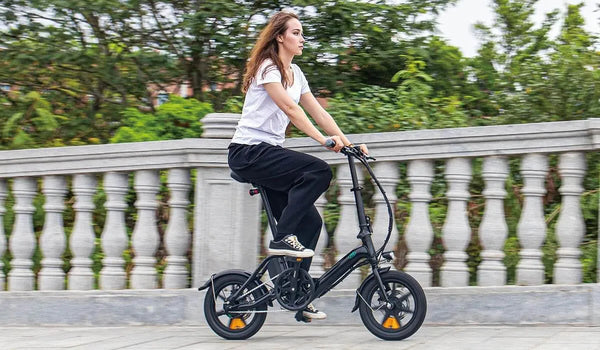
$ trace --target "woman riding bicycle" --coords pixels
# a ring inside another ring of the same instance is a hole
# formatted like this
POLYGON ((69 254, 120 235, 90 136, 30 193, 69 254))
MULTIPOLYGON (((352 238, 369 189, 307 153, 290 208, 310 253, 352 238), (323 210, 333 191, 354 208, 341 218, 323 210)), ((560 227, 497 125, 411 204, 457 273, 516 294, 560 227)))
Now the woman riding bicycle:
MULTIPOLYGON (((228 166, 236 173, 255 184, 263 186, 277 222, 277 231, 268 248, 269 254, 307 258, 302 263, 302 268, 308 271, 322 226, 322 220, 313 203, 328 189, 332 175, 329 165, 320 159, 310 155, 283 148, 286 128, 290 122, 300 130, 324 146, 328 140, 310 121, 298 102, 335 143, 330 149, 338 153, 342 147, 352 145, 333 119, 316 100, 309 88, 307 80, 299 67, 292 63, 294 56, 302 54, 304 40, 302 26, 297 15, 287 12, 278 12, 270 18, 269 22, 261 32, 248 60, 243 81, 243 90, 246 94, 242 114, 229 148, 228 166)), ((309 304, 304 313, 307 318, 326 318, 325 314, 309 304)))

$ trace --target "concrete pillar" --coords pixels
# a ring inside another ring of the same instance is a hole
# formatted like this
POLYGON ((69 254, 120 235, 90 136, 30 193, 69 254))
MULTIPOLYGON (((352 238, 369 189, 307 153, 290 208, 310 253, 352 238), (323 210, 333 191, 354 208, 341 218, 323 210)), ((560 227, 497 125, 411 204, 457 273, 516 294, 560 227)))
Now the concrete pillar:
POLYGON ((448 210, 442 230, 443 234, 443 239, 446 250, 444 257, 445 262, 441 269, 441 286, 448 287, 468 286, 469 282, 469 273, 466 261, 468 257, 466 250, 471 237, 471 231, 468 219, 467 206, 467 202, 470 196, 469 191, 469 185, 471 178, 471 160, 466 158, 453 158, 447 160, 445 175, 448 185, 448 210))
POLYGON ((12 191, 16 201, 13 209, 15 213, 15 221, 11 235, 9 245, 13 258, 11 262, 12 268, 8 275, 8 291, 29 291, 34 289, 34 275, 32 269, 33 264, 32 257, 35 247, 36 241, 33 229, 33 215, 35 208, 32 203, 37 191, 37 182, 35 178, 31 177, 18 177, 14 179, 12 191))
POLYGON ((43 258, 41 262, 42 268, 39 274, 39 284, 38 289, 43 290, 63 290, 65 285, 65 274, 62 268, 63 264, 62 255, 65 249, 66 243, 66 238, 63 225, 64 198, 67 191, 65 178, 62 176, 44 176, 43 181, 43 193, 45 196, 45 202, 44 206, 45 214, 45 218, 43 230, 40 240, 40 246, 43 258))
POLYGON ((546 192, 545 181, 548 169, 547 155, 531 153, 523 156, 520 169, 524 182, 524 186, 521 191, 524 196, 524 203, 517 229, 517 233, 521 247, 520 256, 520 260, 517 266, 517 285, 540 285, 544 283, 544 266, 542 262, 542 258, 543 254, 541 248, 546 236, 546 228, 543 203, 543 198, 546 192))
POLYGON ((432 285, 432 270, 429 264, 430 259, 429 250, 433 241, 433 229, 429 217, 428 206, 431 199, 430 188, 434 176, 433 161, 429 160, 414 160, 409 162, 408 167, 408 180, 411 186, 411 191, 409 196, 411 203, 411 212, 409 222, 405 233, 407 246, 409 251, 407 257, 408 263, 404 271, 411 275, 424 287, 428 287, 432 285))
POLYGON ((170 212, 168 225, 165 234, 165 246, 168 254, 167 259, 167 266, 164 272, 163 281, 164 288, 176 289, 177 288, 186 288, 188 283, 188 273, 187 266, 188 260, 186 255, 191 239, 187 219, 187 211, 189 203, 188 194, 190 187, 190 174, 188 169, 178 168, 169 170, 168 181, 168 185, 170 192, 170 197, 169 202, 170 212))
POLYGON ((491 156, 484 159, 482 175, 485 182, 485 189, 483 193, 486 199, 486 203, 485 210, 479 230, 480 241, 483 247, 481 254, 482 262, 479 267, 478 272, 478 284, 481 286, 498 286, 506 284, 506 268, 503 263, 504 254, 503 249, 508 233, 508 229, 505 218, 504 209, 504 199, 506 195, 505 182, 508 176, 508 163, 506 157, 496 156, 491 156))
POLYGON ((559 245, 557 252, 558 259, 554 267, 554 283, 559 284, 576 284, 582 282, 582 266, 579 258, 581 254, 580 245, 585 233, 585 225, 580 204, 581 196, 583 190, 582 183, 586 170, 585 154, 580 152, 568 152, 560 155, 559 168, 562 184, 559 190, 562 196, 561 208, 558 220, 556 226, 556 235, 559 245))
MULTIPOLYGON (((223 149, 218 155, 219 161, 209 167, 197 167, 196 172, 196 189, 194 199, 194 225, 192 271, 192 287, 198 287, 209 279, 211 275, 223 270, 235 268, 253 271, 257 265, 258 252, 260 244, 260 198, 248 194, 249 185, 236 182, 230 176, 230 171, 227 164, 227 150, 223 149)), ((214 113, 206 116, 202 119, 204 131, 203 137, 210 138, 231 139, 240 116, 239 114, 214 113)))
POLYGON ((133 260, 134 266, 131 272, 131 276, 130 281, 132 289, 150 289, 157 288, 156 253, 160 240, 156 222, 156 211, 158 204, 156 197, 159 189, 159 180, 158 171, 152 170, 140 170, 135 172, 135 182, 134 187, 137 197, 135 204, 138 213, 137 218, 132 236, 132 246, 135 256, 133 260))
POLYGON ((89 290, 94 288, 94 276, 91 267, 93 262, 90 257, 94 250, 95 240, 95 234, 93 229, 92 214, 95 207, 93 201, 93 196, 96 191, 96 187, 97 183, 95 175, 89 174, 79 174, 74 176, 73 181, 73 192, 75 193, 76 199, 74 206, 75 212, 75 220, 73 230, 70 237, 70 248, 73 255, 71 262, 72 267, 68 275, 68 288, 72 290, 89 290))
POLYGON ((126 288, 126 274, 124 268, 125 261, 123 257, 124 250, 127 249, 129 239, 126 231, 125 216, 125 211, 127 207, 125 200, 125 196, 128 191, 128 173, 108 172, 104 174, 103 186, 107 199, 104 205, 107 211, 106 218, 101 238, 104 257, 102 261, 103 267, 100 273, 100 279, 99 284, 101 289, 110 290, 126 288))

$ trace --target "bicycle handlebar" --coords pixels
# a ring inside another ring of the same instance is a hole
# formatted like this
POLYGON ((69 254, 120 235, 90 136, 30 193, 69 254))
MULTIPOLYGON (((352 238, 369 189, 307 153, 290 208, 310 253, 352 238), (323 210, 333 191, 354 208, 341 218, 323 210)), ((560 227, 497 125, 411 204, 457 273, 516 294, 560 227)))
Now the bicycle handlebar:
MULTIPOLYGON (((352 155, 356 157, 356 158, 368 160, 376 160, 375 158, 371 157, 367 154, 364 153, 360 147, 361 146, 345 146, 339 151, 346 155, 352 155)), ((325 146, 329 148, 331 148, 335 147, 336 143, 333 139, 327 139, 325 142, 325 146)))

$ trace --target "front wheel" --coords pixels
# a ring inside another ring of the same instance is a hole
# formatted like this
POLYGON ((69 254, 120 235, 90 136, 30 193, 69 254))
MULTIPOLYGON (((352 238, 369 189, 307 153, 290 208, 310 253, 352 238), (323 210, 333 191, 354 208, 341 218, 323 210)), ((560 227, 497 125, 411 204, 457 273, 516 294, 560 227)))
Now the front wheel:
POLYGON ((230 306, 249 304, 260 298, 263 294, 260 288, 256 288, 258 284, 254 283, 243 289, 236 300, 230 300, 231 295, 241 288, 248 278, 237 274, 229 274, 215 280, 212 285, 208 288, 205 296, 204 311, 207 322, 213 331, 225 339, 236 340, 246 339, 257 333, 265 322, 267 305, 265 304, 258 305, 248 310, 242 311, 235 311, 225 312, 224 308, 225 304, 230 306))
POLYGON ((414 278, 404 272, 396 271, 390 271, 380 274, 389 303, 380 294, 380 286, 374 277, 363 287, 359 297, 360 301, 359 311, 363 323, 368 330, 376 336, 385 340, 402 340, 414 334, 421 326, 425 318, 427 306, 426 298, 422 288, 414 278))

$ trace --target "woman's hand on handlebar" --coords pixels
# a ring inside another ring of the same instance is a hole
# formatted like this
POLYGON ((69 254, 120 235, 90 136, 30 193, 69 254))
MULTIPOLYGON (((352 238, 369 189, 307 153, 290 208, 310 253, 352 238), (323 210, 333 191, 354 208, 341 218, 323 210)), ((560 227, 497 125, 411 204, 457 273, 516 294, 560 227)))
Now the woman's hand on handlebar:
MULTIPOLYGON (((335 135, 327 139, 326 138, 324 144, 322 145, 338 153, 342 148, 344 148, 342 141, 339 136, 335 135)), ((362 143, 358 146, 358 147, 363 154, 367 156, 368 154, 369 156, 369 149, 366 144, 362 143)), ((350 146, 345 146, 348 147, 357 147, 353 145, 348 145, 350 146)))
POLYGON ((322 144, 329 149, 335 151, 336 153, 340 151, 344 146, 344 145, 340 137, 336 135, 333 136, 330 136, 327 140, 326 138, 325 142, 322 144))

